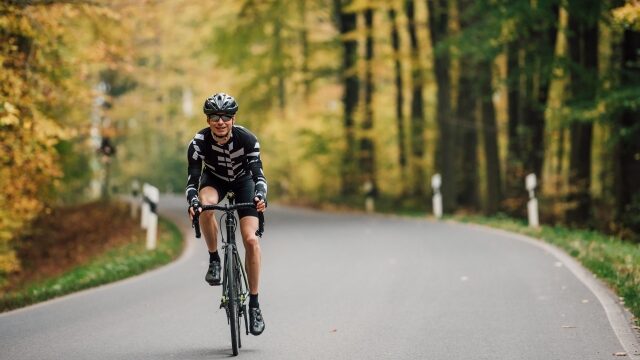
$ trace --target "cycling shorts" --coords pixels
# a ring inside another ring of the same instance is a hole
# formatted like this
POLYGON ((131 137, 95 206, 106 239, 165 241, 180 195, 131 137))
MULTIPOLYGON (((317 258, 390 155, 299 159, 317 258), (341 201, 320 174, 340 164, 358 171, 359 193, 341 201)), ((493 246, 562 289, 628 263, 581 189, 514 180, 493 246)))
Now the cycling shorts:
MULTIPOLYGON (((232 191, 235 195, 235 203, 254 203, 255 191, 255 185, 253 180, 249 175, 236 180, 233 182, 228 182, 219 178, 205 170, 202 172, 199 189, 209 186, 217 189, 219 202, 221 202, 229 191, 232 191)), ((239 218, 250 216, 258 217, 258 212, 256 208, 251 208, 247 209, 237 209, 239 218)))

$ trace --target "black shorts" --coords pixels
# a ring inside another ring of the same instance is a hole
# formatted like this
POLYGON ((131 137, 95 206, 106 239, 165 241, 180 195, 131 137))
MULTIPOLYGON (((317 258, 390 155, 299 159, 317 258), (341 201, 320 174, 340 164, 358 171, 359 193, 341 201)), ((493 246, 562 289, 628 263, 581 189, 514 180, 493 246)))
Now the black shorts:
MULTIPOLYGON (((219 203, 223 200, 228 191, 232 191, 235 195, 235 203, 253 203, 255 194, 255 185, 253 179, 249 176, 241 178, 231 183, 229 183, 219 178, 205 170, 202 173, 200 180, 200 189, 207 186, 211 186, 217 190, 219 197, 219 203)), ((258 212, 256 208, 252 208, 248 209, 237 209, 239 218, 250 216, 258 217, 258 212)))

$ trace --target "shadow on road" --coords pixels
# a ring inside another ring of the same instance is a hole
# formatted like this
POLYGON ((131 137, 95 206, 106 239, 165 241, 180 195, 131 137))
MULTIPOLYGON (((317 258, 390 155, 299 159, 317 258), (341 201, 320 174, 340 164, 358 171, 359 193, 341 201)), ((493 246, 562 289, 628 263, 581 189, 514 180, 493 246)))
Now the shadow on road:
MULTIPOLYGON (((141 357, 135 356, 135 358, 169 359, 224 359, 232 357, 232 351, 229 345, 229 347, 208 348, 210 347, 202 348, 176 349, 175 351, 154 353, 150 352, 145 354, 141 357)), ((246 349, 240 349, 240 353, 256 353, 256 349, 246 349)))

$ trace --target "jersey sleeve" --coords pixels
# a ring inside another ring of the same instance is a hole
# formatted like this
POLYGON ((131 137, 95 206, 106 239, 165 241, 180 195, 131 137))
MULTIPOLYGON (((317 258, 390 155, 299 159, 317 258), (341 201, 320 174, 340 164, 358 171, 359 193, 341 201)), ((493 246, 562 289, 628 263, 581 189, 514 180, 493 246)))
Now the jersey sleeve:
POLYGON ((198 195, 198 188, 201 175, 202 171, 202 163, 203 155, 201 154, 201 150, 195 138, 200 134, 196 134, 196 136, 190 143, 188 147, 187 158, 188 156, 188 172, 187 183, 185 193, 187 198, 187 202, 190 203, 192 199, 198 195))
POLYGON ((267 193, 267 181, 263 171, 262 162, 260 156, 260 145, 257 138, 253 135, 247 146, 246 150, 247 156, 246 155, 248 169, 250 173, 255 184, 255 188, 256 192, 260 191, 266 195, 267 193))

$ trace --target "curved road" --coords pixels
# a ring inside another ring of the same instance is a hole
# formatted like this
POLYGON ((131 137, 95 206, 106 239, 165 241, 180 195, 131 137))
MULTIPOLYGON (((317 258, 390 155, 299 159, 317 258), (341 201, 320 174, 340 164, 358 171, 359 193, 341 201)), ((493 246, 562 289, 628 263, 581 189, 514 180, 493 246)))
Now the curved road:
MULTIPOLYGON (((267 326, 263 336, 243 337, 242 359, 555 359, 567 360, 610 359, 627 352, 626 359, 640 359, 638 340, 614 296, 571 260, 554 249, 516 235, 469 226, 421 220, 351 214, 332 214, 294 208, 273 206, 268 211, 266 232, 262 244, 264 265, 260 298, 267 326)), ((178 222, 189 239, 187 250, 176 263, 138 277, 0 315, 0 359, 227 359, 231 353, 225 311, 217 309, 221 288, 207 286, 203 279, 208 257, 202 240, 194 239, 186 217, 183 197, 165 197, 160 205, 161 212, 178 222)))

